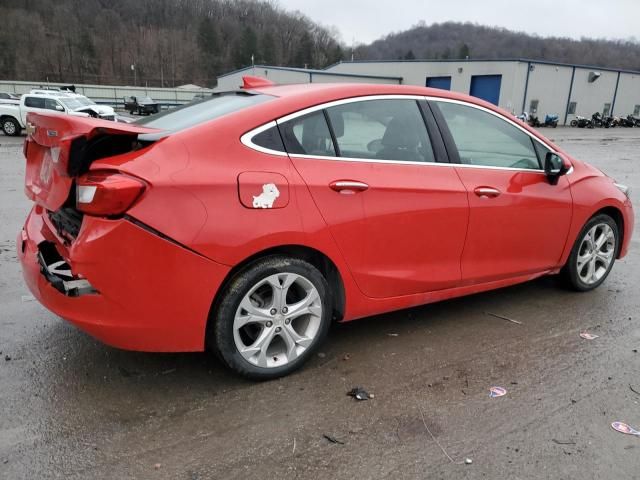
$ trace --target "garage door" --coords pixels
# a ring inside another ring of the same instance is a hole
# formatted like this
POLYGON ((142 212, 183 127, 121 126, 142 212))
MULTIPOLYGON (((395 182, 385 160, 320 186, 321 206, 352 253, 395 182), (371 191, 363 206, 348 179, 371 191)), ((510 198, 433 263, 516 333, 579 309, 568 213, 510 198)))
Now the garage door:
POLYGON ((446 90, 451 90, 451 76, 439 76, 437 77, 427 77, 426 82, 426 86, 432 88, 436 88, 446 90))
POLYGON ((470 95, 483 99, 498 106, 499 100, 502 75, 478 75, 471 77, 471 82, 470 95))

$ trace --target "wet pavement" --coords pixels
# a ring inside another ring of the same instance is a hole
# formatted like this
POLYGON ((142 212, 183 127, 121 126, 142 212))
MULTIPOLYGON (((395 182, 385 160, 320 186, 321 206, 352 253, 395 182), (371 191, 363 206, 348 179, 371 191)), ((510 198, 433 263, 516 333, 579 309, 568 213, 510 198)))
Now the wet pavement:
MULTIPOLYGON (((640 478, 640 438, 614 432, 609 425, 616 419, 640 427, 640 235, 637 230, 628 257, 616 264, 608 280, 597 290, 583 295, 560 288, 552 277, 514 287, 334 326, 319 356, 293 376, 263 384, 239 380, 206 354, 146 354, 121 351, 106 347, 51 314, 30 297, 22 281, 13 243, 30 205, 22 191, 24 167, 20 140, 0 135, 0 479, 202 479, 331 478, 454 478, 565 479, 640 478), (360 403, 345 394, 354 386, 364 386, 375 398, 360 403), (505 397, 489 398, 489 386, 506 387, 505 397), (583 330, 600 336, 590 341, 578 337, 583 330), (519 324, 488 315, 487 311, 516 320, 519 324), (344 443, 331 443, 325 435, 344 443)), ((560 129, 544 131, 575 156, 585 159, 634 189, 633 198, 640 192, 640 129, 584 130, 560 129)))

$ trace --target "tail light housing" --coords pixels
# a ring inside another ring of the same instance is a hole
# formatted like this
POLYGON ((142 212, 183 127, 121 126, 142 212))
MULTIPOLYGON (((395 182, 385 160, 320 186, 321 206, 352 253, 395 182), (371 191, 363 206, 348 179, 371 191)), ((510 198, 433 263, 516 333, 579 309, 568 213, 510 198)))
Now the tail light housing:
POLYGON ((119 216, 126 212, 143 194, 147 186, 142 180, 119 172, 109 171, 95 171, 82 176, 76 181, 76 208, 85 214, 96 216, 119 216))

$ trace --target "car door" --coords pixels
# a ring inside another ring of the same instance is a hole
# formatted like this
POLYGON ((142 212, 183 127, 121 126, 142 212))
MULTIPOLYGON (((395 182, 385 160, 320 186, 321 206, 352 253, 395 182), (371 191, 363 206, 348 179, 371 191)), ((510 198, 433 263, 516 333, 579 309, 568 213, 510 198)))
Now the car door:
POLYGON ((26 96, 20 110, 22 123, 26 125, 26 117, 27 113, 32 112, 42 112, 45 108, 45 99, 42 97, 30 96, 26 96))
POLYGON ((572 214, 572 201, 568 179, 562 176, 556 186, 550 184, 543 170, 544 157, 549 148, 513 122, 490 110, 455 101, 438 101, 431 104, 450 152, 458 164, 456 169, 467 190, 470 208, 469 228, 462 258, 462 279, 464 284, 480 283, 552 269, 558 265, 566 243, 572 214))
POLYGON ((292 162, 307 184, 312 196, 329 227, 351 270, 357 284, 365 295, 376 298, 399 296, 449 288, 458 285, 461 277, 460 262, 468 220, 468 205, 466 191, 454 169, 439 162, 447 161, 444 147, 430 110, 421 110, 419 98, 354 99, 320 108, 308 114, 281 120, 279 127, 292 162), (431 129, 425 126, 425 114, 431 129))

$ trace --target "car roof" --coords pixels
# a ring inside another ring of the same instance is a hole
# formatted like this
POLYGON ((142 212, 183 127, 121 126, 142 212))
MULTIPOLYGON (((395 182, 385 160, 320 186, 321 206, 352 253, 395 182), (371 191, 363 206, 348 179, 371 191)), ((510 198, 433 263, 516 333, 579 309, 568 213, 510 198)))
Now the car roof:
POLYGON ((271 85, 252 88, 251 92, 261 93, 283 98, 297 98, 310 105, 348 98, 373 95, 411 95, 437 97, 463 101, 475 104, 504 113, 504 111, 481 99, 460 93, 446 90, 412 85, 382 84, 338 83, 314 83, 308 84, 271 85))
POLYGON ((59 95, 42 93, 27 93, 29 94, 24 94, 23 97, 28 97, 47 98, 51 99, 70 98, 68 97, 59 95))
POLYGON ((33 89, 27 94, 25 95, 33 96, 37 96, 60 98, 71 98, 69 97, 71 96, 64 92, 58 91, 50 91, 37 89, 33 89))

